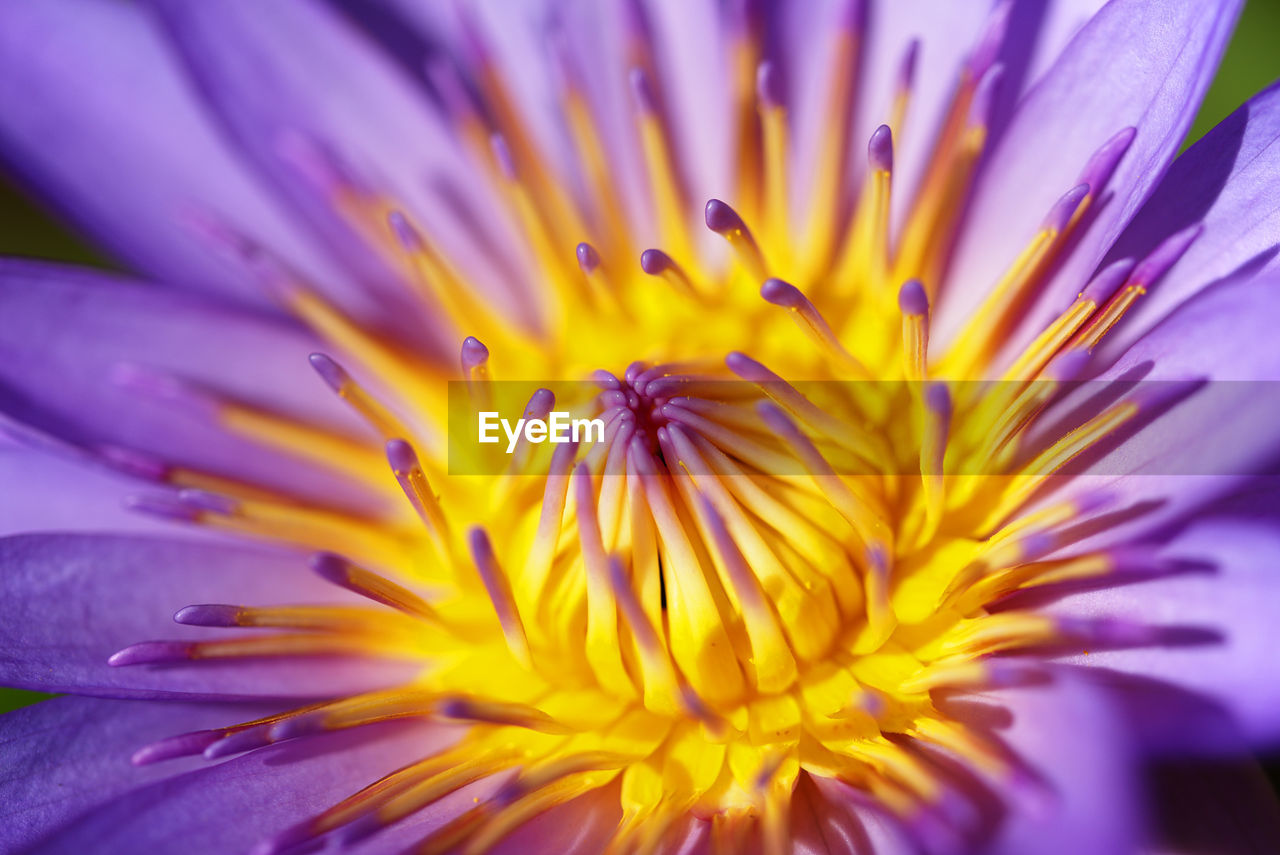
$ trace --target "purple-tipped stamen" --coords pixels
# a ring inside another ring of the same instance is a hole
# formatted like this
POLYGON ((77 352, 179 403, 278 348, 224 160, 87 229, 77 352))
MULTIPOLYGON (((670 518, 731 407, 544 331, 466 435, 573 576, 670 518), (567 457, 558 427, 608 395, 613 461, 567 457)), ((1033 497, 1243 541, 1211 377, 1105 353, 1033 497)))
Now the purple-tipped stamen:
POLYGON ((180 609, 173 618, 176 623, 186 625, 210 627, 222 627, 226 628, 239 626, 242 608, 234 605, 218 604, 193 604, 180 609))
POLYGON ((1122 259, 1109 265, 1097 274, 1082 290, 1081 295, 1099 305, 1103 304, 1112 297, 1117 290, 1127 281, 1137 263, 1132 259, 1122 259))
POLYGON ((914 86, 920 48, 920 39, 912 39, 904 53, 898 69, 896 89, 900 94, 910 91, 914 86))
POLYGON ((517 171, 515 161, 509 146, 504 136, 498 132, 490 135, 490 149, 496 165, 501 175, 508 181, 515 181, 517 177, 517 171))
POLYGON ((406 475, 411 471, 419 466, 418 458, 413 448, 407 441, 400 439, 393 439, 388 442, 385 449, 388 462, 394 474, 398 476, 406 475))
POLYGON ((596 369, 590 376, 591 380, 599 387, 605 390, 614 391, 621 390, 622 386, 622 382, 613 374, 603 369, 596 369))
POLYGON ((149 664, 170 664, 193 659, 194 645, 188 642, 168 641, 148 641, 130 645, 111 655, 106 662, 109 666, 118 667, 149 664))
POLYGON ((267 728, 259 726, 231 733, 207 746, 203 752, 204 758, 208 760, 219 759, 264 747, 272 742, 267 728))
POLYGON ((784 91, 781 75, 775 63, 769 60, 765 60, 758 65, 756 76, 756 93, 761 106, 770 110, 782 107, 784 100, 784 91))
POLYGON ((316 734, 325 730, 326 715, 322 710, 296 715, 291 715, 271 724, 268 730, 270 742, 278 742, 316 734))
POLYGON ((324 353, 312 353, 308 358, 313 368, 326 384, 335 392, 341 392, 350 382, 350 378, 346 371, 335 361, 324 353))
POLYGON ((926 407, 940 419, 949 420, 952 413, 952 397, 946 384, 941 382, 934 382, 927 385, 924 391, 924 400, 926 407))
POLYGON ((658 110, 657 102, 652 83, 643 69, 637 67, 630 70, 628 77, 634 103, 638 111, 645 114, 656 114, 658 110))
POLYGON ((115 470, 139 479, 156 482, 165 481, 171 468, 161 460, 142 452, 113 445, 103 445, 96 448, 97 455, 101 462, 115 470))
POLYGON ((410 252, 420 252, 426 247, 422 236, 403 212, 396 210, 389 213, 387 220, 393 234, 404 249, 410 252))
POLYGON ((127 362, 115 364, 111 372, 111 381, 123 389, 179 407, 200 418, 212 418, 217 410, 217 402, 212 396, 180 378, 146 366, 127 362))
POLYGON ((989 122, 993 107, 1003 82, 1004 74, 1003 64, 994 64, 984 73, 975 90, 968 115, 968 123, 970 127, 985 127, 989 122))
POLYGON ((178 494, 178 498, 181 503, 198 511, 223 515, 232 515, 238 512, 240 506, 238 501, 230 497, 198 489, 183 489, 178 494))
POLYGON ((524 411, 525 419, 546 419, 555 405, 555 395, 551 390, 544 388, 538 388, 532 395, 524 411))
POLYGON ((1159 280, 1182 256, 1203 231, 1203 224, 1195 224, 1178 232, 1162 241, 1156 248, 1137 265, 1129 278, 1130 282, 1136 285, 1148 286, 1159 280))
POLYGON ((596 271, 601 265, 601 257, 594 247, 590 243, 582 242, 576 246, 576 255, 580 269, 586 274, 590 274, 596 271))
POLYGON ((761 287, 760 292, 761 297, 771 304, 790 309, 799 309, 804 307, 809 301, 798 288, 780 279, 772 278, 767 280, 761 287))
POLYGON ((707 202, 704 211, 704 218, 706 226, 711 230, 722 235, 727 235, 734 232, 746 232, 746 225, 734 209, 726 203, 718 199, 713 198, 707 202))
POLYGON ((1136 135, 1136 127, 1127 127, 1114 135, 1108 140, 1093 154, 1080 175, 1080 182, 1089 184, 1095 195, 1104 187, 1133 141, 1136 135))
POLYGON ((135 766, 145 766, 169 760, 203 753, 205 749, 225 736, 224 731, 207 730, 181 734, 156 741, 136 751, 130 758, 131 764, 135 766))
POLYGON ((460 360, 464 375, 469 375, 471 371, 485 364, 489 358, 490 353, 487 347, 474 336, 468 336, 463 341, 460 350, 460 360))
POLYGON ((967 62, 969 72, 976 77, 984 75, 992 66, 998 56, 1006 35, 1013 4, 1010 0, 1001 0, 989 15, 977 44, 967 62))
POLYGON ((918 317, 928 315, 930 307, 927 293, 921 281, 917 279, 911 279, 904 283, 899 290, 898 301, 899 308, 904 315, 918 317))
POLYGON ((782 382, 781 377, 767 368, 761 363, 736 350, 725 357, 725 365, 736 375, 746 381, 758 384, 772 382, 782 382))
POLYGON ((666 253, 658 249, 651 248, 643 251, 640 257, 640 264, 643 271, 648 275, 657 276, 674 267, 675 263, 666 253))
POLYGON ((881 124, 873 133, 868 143, 868 162, 871 169, 880 172, 892 172, 894 160, 893 141, 892 132, 888 125, 881 124))
POLYGON ((1090 184, 1079 184, 1068 191, 1056 201, 1042 223, 1041 228, 1045 230, 1051 230, 1058 234, 1062 233, 1080 208, 1081 204, 1090 191, 1090 184))
POLYGON ((129 510, 157 517, 183 522, 196 522, 199 518, 199 510, 180 501, 176 495, 144 494, 127 497, 124 502, 125 507, 129 510))

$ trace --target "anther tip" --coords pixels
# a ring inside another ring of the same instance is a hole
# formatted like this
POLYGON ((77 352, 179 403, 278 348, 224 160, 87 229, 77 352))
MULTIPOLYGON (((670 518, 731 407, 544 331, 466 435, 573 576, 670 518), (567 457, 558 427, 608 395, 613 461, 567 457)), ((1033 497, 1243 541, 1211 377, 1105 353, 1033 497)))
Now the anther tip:
POLYGON ((508 143, 503 135, 499 133, 493 133, 490 137, 490 148, 496 164, 503 177, 509 180, 514 180, 517 174, 515 161, 508 143))
POLYGON ((924 402, 929 409, 939 415, 950 415, 952 407, 952 398, 946 383, 936 382, 927 385, 924 391, 924 402))
POLYGON ((183 642, 167 641, 150 641, 133 644, 118 651, 108 658, 107 664, 113 667, 119 667, 146 664, 168 663, 190 658, 191 645, 183 642))
POLYGON ((477 563, 486 562, 493 558, 493 550, 487 532, 483 526, 477 525, 470 528, 467 533, 468 544, 473 557, 477 563))
POLYGON ((761 287, 760 294, 763 299, 772 304, 787 308, 797 308, 803 305, 806 301, 802 293, 794 286, 780 279, 770 277, 761 287))
POLYGON ((1082 290, 1081 295, 1099 304, 1103 303, 1111 297, 1115 292, 1128 278, 1136 266, 1136 260, 1132 258, 1125 258, 1110 264, 1095 276, 1082 290))
POLYGON ((673 263, 670 257, 663 251, 651 248, 643 251, 640 257, 640 266, 645 273, 654 276, 659 275, 672 267, 673 263))
POLYGON ((873 170, 884 172, 893 172, 893 135, 889 126, 882 124, 872 134, 868 144, 868 156, 869 164, 873 170))
POLYGON ((927 293, 921 281, 917 279, 911 279, 904 283, 899 290, 898 299, 898 305, 903 314, 913 316, 920 316, 927 315, 929 311, 929 302, 927 293))
POLYGON ((1020 550, 1023 558, 1037 558, 1050 552, 1056 546, 1056 538, 1053 532, 1042 531, 1031 533, 1020 541, 1020 550))
POLYGON ((610 581, 615 591, 629 589, 630 584, 627 578, 625 566, 620 556, 616 553, 610 553, 607 558, 607 562, 610 581))
POLYGON ((392 470, 398 474, 407 472, 418 466, 418 458, 411 444, 402 439, 391 439, 386 445, 385 449, 387 458, 392 470))
POLYGON ((337 554, 329 552, 319 552, 310 557, 309 564, 313 572, 330 582, 341 585, 346 583, 348 578, 348 564, 346 560, 337 554))
POLYGON ((1089 183, 1082 183, 1073 187, 1057 200, 1044 220, 1043 227, 1060 232, 1065 229, 1075 215, 1081 203, 1089 193, 1091 189, 1089 183))
POLYGON ((313 734, 323 729, 323 716, 303 714, 285 718, 271 725, 268 732, 270 741, 275 742, 298 738, 304 736, 313 734))
POLYGON ((622 389, 622 384, 615 375, 604 369, 597 369, 591 373, 591 380, 600 388, 607 391, 615 391, 622 389))
POLYGON ((760 63, 757 69, 756 80, 757 97, 762 105, 770 109, 780 107, 783 102, 783 89, 781 76, 775 63, 767 60, 760 63))
POLYGON ((735 351, 728 354, 725 358, 725 363, 731 372, 743 379, 753 382, 764 382, 778 379, 759 362, 739 351, 735 351))
POLYGON ((195 522, 198 518, 198 511, 194 508, 181 502, 175 495, 149 495, 148 494, 127 496, 123 503, 127 510, 156 517, 183 522, 195 522))
POLYGON ((218 604, 196 604, 186 606, 175 613, 173 620, 179 624, 195 626, 220 627, 236 627, 241 610, 238 606, 218 604))
POLYGON ((737 213, 726 203, 718 199, 713 198, 707 202, 704 211, 705 223, 709 229, 721 234, 736 230, 744 230, 743 222, 737 213))
POLYGON ((206 490, 189 488, 180 490, 178 494, 178 500, 185 506, 194 509, 199 512, 205 512, 226 515, 235 514, 239 508, 239 502, 233 498, 206 490))
POLYGON ((469 370, 484 364, 490 356, 488 348, 474 336, 468 336, 463 340, 460 351, 461 362, 465 370, 469 370))
POLYGON ((203 757, 207 760, 215 760, 263 747, 270 744, 270 739, 266 728, 256 727, 231 733, 207 746, 203 752, 203 757))
POLYGON ((991 111, 1001 87, 1005 71, 1004 67, 1000 62, 990 66, 982 76, 972 97, 969 115, 969 123, 974 126, 985 126, 989 120, 991 111))
POLYGON ((539 388, 534 391, 526 408, 526 415, 532 415, 543 419, 551 410, 555 404, 555 395, 550 389, 544 388, 539 388))
POLYGON ((598 269, 601 264, 601 259, 599 254, 591 244, 586 242, 580 242, 576 248, 576 256, 580 267, 584 273, 591 273, 598 269))
POLYGON ((914 83, 920 49, 920 41, 917 37, 910 42, 903 56, 899 71, 898 85, 900 90, 909 90, 914 83))
POLYGON ((794 431, 795 425, 783 410, 771 401, 759 401, 755 408, 760 416, 771 429, 780 433, 789 434, 794 431))
POLYGON ((1136 284, 1145 286, 1150 285, 1162 277, 1182 256, 1204 230, 1204 223, 1196 223, 1166 238, 1137 265, 1130 277, 1130 281, 1136 284))
POLYGON ((647 113, 653 113, 657 111, 655 94, 650 79, 643 69, 636 67, 629 71, 628 79, 636 107, 641 111, 647 113))
POLYGON ((398 241, 406 248, 412 250, 420 249, 422 245, 422 238, 404 213, 398 210, 393 210, 388 215, 388 224, 398 241))
POLYGON ((308 358, 313 368, 327 385, 335 391, 339 391, 349 380, 349 376, 343 368, 330 357, 322 353, 312 353, 308 358))

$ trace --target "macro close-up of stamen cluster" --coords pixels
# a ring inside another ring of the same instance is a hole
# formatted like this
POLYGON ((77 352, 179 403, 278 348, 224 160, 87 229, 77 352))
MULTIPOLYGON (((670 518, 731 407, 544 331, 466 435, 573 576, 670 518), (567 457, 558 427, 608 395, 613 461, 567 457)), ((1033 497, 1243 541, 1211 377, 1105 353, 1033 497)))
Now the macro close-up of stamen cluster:
POLYGON ((1280 815, 1266 757, 1280 742, 1280 493, 1280 342, 1280 101, 1269 87, 1183 149, 1241 8, 1229 0, 885 0, 280 0, 57 0, 0 4, 0 167, 116 260, 112 271, 11 256, 0 269, 0 685, 54 696, 0 715, 0 851, 19 853, 577 853, 581 855, 964 855, 1280 852, 1280 815))

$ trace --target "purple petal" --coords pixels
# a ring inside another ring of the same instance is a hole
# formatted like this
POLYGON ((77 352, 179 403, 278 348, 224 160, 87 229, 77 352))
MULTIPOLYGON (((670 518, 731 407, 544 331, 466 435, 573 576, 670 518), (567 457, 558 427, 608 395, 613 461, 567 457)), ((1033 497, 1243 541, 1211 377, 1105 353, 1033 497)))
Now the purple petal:
POLYGON ((311 373, 306 357, 316 346, 313 339, 284 324, 169 291, 144 287, 109 276, 30 262, 0 261, 0 309, 7 320, 0 332, 0 413, 83 448, 118 447, 169 463, 208 470, 277 487, 287 492, 333 496, 339 502, 367 508, 375 498, 343 477, 281 452, 225 433, 212 419, 122 386, 119 380, 122 367, 135 366, 164 371, 256 405, 345 431, 357 430, 350 412, 311 373))
POLYGON ((7 486, 0 494, 0 536, 38 531, 161 532, 168 526, 158 520, 127 509, 123 500, 138 489, 137 482, 123 475, 106 471, 30 448, 0 446, 0 483, 7 486))
POLYGON ((411 213, 413 220, 470 266, 487 275, 477 286, 490 295, 507 294, 463 227, 457 210, 428 191, 431 186, 451 180, 470 202, 492 198, 482 174, 459 150, 451 133, 408 77, 379 48, 323 2, 264 5, 248 0, 204 4, 151 0, 153 6, 205 102, 261 177, 290 207, 291 215, 308 224, 383 303, 382 317, 422 340, 421 323, 427 320, 412 301, 409 283, 398 273, 386 249, 387 225, 380 219, 359 224, 341 210, 342 194, 363 194, 411 213))
POLYGON ((233 631, 176 625, 173 614, 193 602, 262 605, 359 602, 357 598, 313 575, 302 556, 267 552, 246 547, 123 536, 65 535, 19 535, 0 540, 0 565, 6 569, 0 580, 0 684, 32 689, 116 697, 177 697, 225 699, 333 696, 386 685, 412 674, 412 665, 357 658, 274 660, 237 659, 176 664, 111 667, 107 659, 128 645, 155 640, 194 641, 237 637, 233 631))
POLYGON ((1144 738, 1159 750, 1182 752, 1189 750, 1238 751, 1244 746, 1273 745, 1280 741, 1280 632, 1275 619, 1275 603, 1280 600, 1280 531, 1274 522, 1280 509, 1280 494, 1273 487, 1255 494, 1243 507, 1198 519, 1162 549, 1161 554, 1171 562, 1182 562, 1186 570, 1127 585, 1066 595, 1046 607, 1050 613, 1073 617, 1109 618, 1176 628, 1188 633, 1185 643, 1096 652, 1070 658, 1073 663, 1141 678, 1146 681, 1117 681, 1143 723, 1144 738))
MULTIPOLYGON (((222 855, 229 852, 247 852, 262 840, 312 816, 408 762, 431 751, 433 740, 430 726, 400 722, 329 734, 272 746, 214 765, 139 787, 78 816, 32 850, 32 855, 73 852, 182 852, 191 855, 222 855)), ((375 838, 373 846, 357 848, 352 852, 386 851, 375 838)))
POLYGON ((1048 684, 984 694, 1013 714, 1011 726, 997 734, 1043 783, 1011 788, 1007 794, 1008 812, 991 847, 983 850, 994 855, 1074 855, 1085 852, 1095 855, 1131 855, 1142 832, 1131 733, 1104 689, 1068 673, 1058 672, 1048 684))
POLYGON ((1043 327, 1079 289, 1158 181, 1181 143, 1232 29, 1240 4, 1237 0, 1157 2, 1150 0, 1113 0, 1080 31, 1035 88, 1027 94, 987 162, 968 209, 939 314, 940 334, 945 338, 954 332, 1029 242, 1057 198, 1079 182, 1080 173, 1102 145, 1128 126, 1138 131, 1083 226, 1087 226, 1040 292, 1045 298, 1028 313, 1029 321, 1008 345, 1015 349, 1043 327))
POLYGON ((336 278, 308 240, 239 162, 201 109, 154 26, 136 5, 57 0, 36 4, 6 4, 0 14, 0 100, 7 105, 0 118, 0 152, 35 190, 49 198, 68 217, 136 269, 180 287, 217 290, 260 305, 267 303, 261 290, 214 245, 199 236, 192 222, 199 215, 218 217, 329 284, 336 278))
POLYGON ((139 767, 129 763, 132 753, 161 736, 230 725, 269 714, 273 709, 241 705, 201 705, 63 697, 43 702, 0 716, 0 802, 5 820, 0 823, 0 848, 7 852, 24 851, 79 815, 154 782, 169 779, 207 764, 199 755, 139 767))
POLYGON ((1280 138, 1280 87, 1274 85, 1245 104, 1177 159, 1148 201, 1108 254, 1109 259, 1145 256, 1165 237, 1200 221, 1205 229, 1173 268, 1136 306, 1122 326, 1106 338, 1101 355, 1120 353, 1131 342, 1198 291, 1241 272, 1256 274, 1275 268, 1280 232, 1280 138))

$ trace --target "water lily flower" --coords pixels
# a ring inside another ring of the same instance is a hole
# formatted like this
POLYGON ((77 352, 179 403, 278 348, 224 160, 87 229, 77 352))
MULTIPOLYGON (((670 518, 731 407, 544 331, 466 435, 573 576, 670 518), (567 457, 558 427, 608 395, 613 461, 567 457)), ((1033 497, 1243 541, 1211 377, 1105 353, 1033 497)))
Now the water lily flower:
POLYGON ((0 848, 7 852, 693 853, 1096 853, 1274 851, 1276 808, 1240 759, 1280 738, 1280 661, 1273 613, 1280 594, 1280 503, 1267 473, 1280 450, 1276 318, 1280 316, 1280 90, 1265 90, 1184 153, 1177 153, 1238 15, 1239 0, 567 2, 52 0, 0 7, 0 151, 13 172, 134 271, 135 277, 14 259, 0 261, 0 684, 64 695, 0 717, 0 848), (487 412, 544 421, 559 410, 603 421, 602 437, 470 447, 451 424, 487 412))

